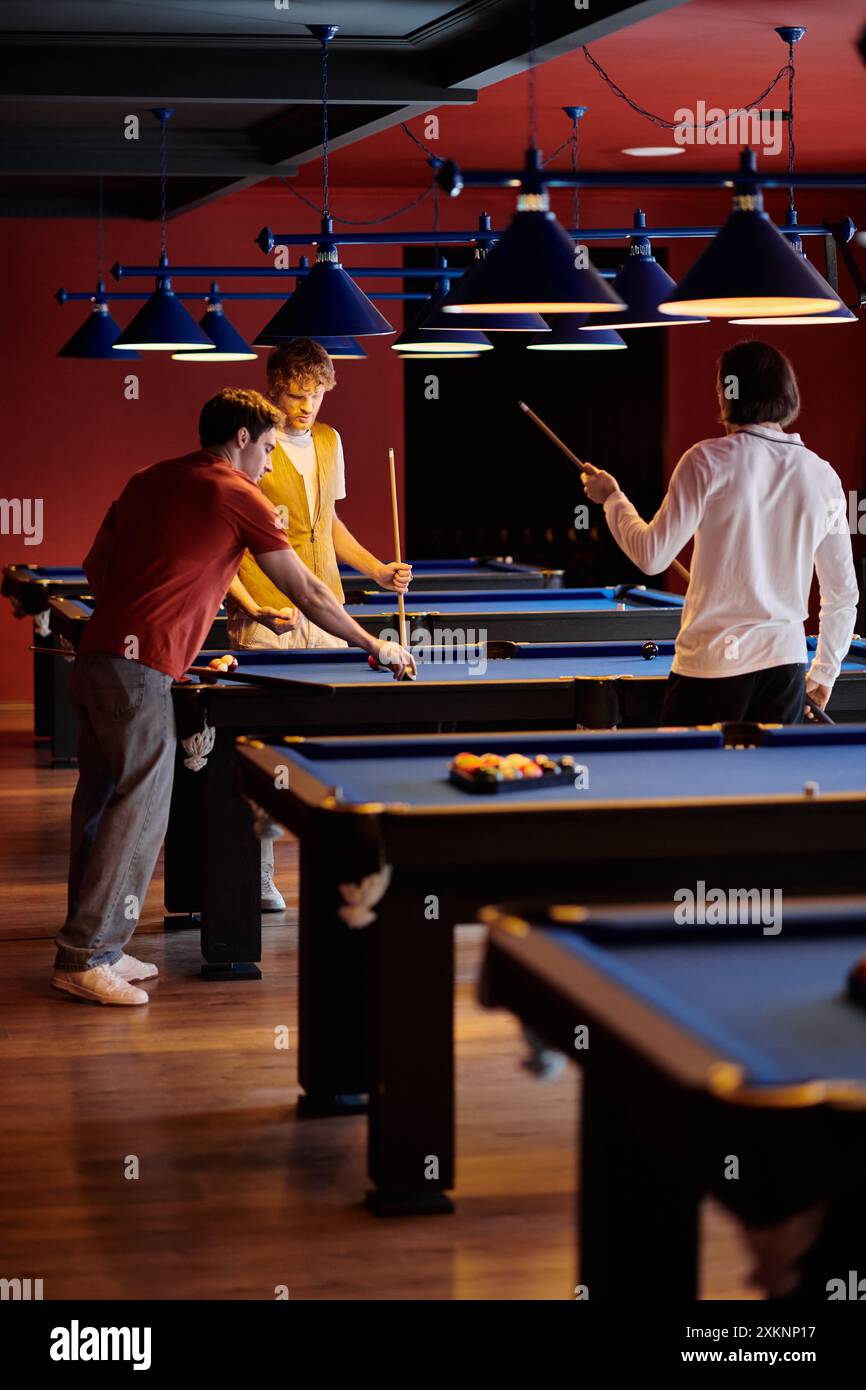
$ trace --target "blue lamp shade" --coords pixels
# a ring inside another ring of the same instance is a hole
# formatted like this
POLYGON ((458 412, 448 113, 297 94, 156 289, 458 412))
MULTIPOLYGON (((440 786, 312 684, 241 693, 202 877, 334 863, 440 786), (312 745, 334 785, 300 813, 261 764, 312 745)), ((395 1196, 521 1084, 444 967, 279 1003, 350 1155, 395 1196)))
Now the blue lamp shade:
POLYGON ((546 206, 546 195, 522 194, 518 202, 518 210, 508 227, 467 283, 462 280, 456 287, 444 312, 466 316, 478 313, 502 314, 525 313, 613 313, 624 308, 623 302, 592 266, 577 269, 575 245, 546 206))
MULTIPOLYGON (((817 324, 833 324, 857 322, 857 317, 828 285, 836 301, 836 307, 829 312, 815 315, 802 315, 786 316, 782 319, 756 316, 733 320, 733 322, 751 325, 806 326, 817 324)), ((792 230, 786 231, 784 235, 797 255, 807 260, 802 241, 796 226, 796 212, 790 209, 786 218, 786 223, 792 230)))
POLYGON ((550 334, 540 335, 527 345, 528 350, 563 351, 591 351, 624 349, 628 346, 625 341, 615 330, 605 328, 589 333, 582 331, 588 320, 588 315, 562 315, 558 316, 550 334))
POLYGON ((773 318, 823 314, 837 308, 838 298, 820 274, 790 246, 785 237, 758 207, 744 204, 754 201, 738 195, 727 221, 672 294, 657 307, 664 313, 681 314, 685 312, 730 319, 757 316, 773 318))
MULTIPOLYGON (((660 312, 659 307, 660 302, 669 300, 676 287, 674 281, 657 262, 650 249, 646 237, 632 241, 629 257, 620 268, 613 282, 613 288, 625 302, 628 308, 603 318, 603 330, 625 328, 629 329, 704 323, 710 321, 705 317, 660 312)), ((598 329, 592 321, 584 326, 583 332, 595 333, 598 329)))
MULTIPOLYGON (((348 336, 334 336, 308 335, 312 340, 320 344, 332 358, 343 360, 367 360, 367 352, 356 338, 348 336)), ((255 337, 254 346, 275 347, 294 340, 275 336, 263 330, 255 337)))
POLYGON ((326 336, 315 339, 326 351, 332 358, 340 360, 366 360, 368 355, 364 348, 355 337, 347 336, 326 336))
POLYGON ((448 290, 449 281, 444 279, 437 282, 437 290, 431 298, 412 318, 410 322, 391 345, 393 349, 403 354, 436 352, 437 355, 458 354, 470 351, 474 353, 491 350, 493 346, 483 333, 474 328, 465 328, 458 321, 453 328, 444 331, 427 326, 427 316, 440 310, 448 290))
POLYGON ((751 325, 773 325, 780 327, 841 324, 858 322, 857 315, 853 312, 840 300, 839 305, 828 313, 809 315, 796 315, 780 317, 751 317, 732 319, 732 323, 751 325))
MULTIPOLYGON (((460 318, 448 312, 448 308, 454 301, 454 297, 461 286, 468 291, 486 257, 487 252, 481 252, 471 266, 453 286, 443 300, 433 303, 424 316, 422 326, 426 329, 453 332, 462 331, 460 318)), ((538 333, 549 331, 549 327, 541 315, 536 313, 478 313, 472 313, 472 327, 483 332, 487 330, 538 333)))
POLYGON ((172 290, 170 279, 158 279, 156 290, 144 304, 118 339, 116 348, 132 348, 144 351, 214 350, 214 343, 198 325, 172 290))
POLYGON ((344 336, 356 337, 394 333, 394 329, 349 276, 338 261, 336 247, 320 244, 316 262, 288 299, 264 328, 256 341, 271 337, 278 342, 297 337, 344 336))
POLYGON ((212 342, 212 350, 197 350, 173 353, 173 360, 185 361, 216 362, 255 360, 257 355, 225 316, 221 301, 215 300, 209 303, 205 314, 200 321, 200 325, 212 342))
POLYGON ((96 299, 86 320, 56 355, 67 358, 115 360, 139 360, 138 352, 116 350, 115 346, 121 335, 121 329, 111 315, 106 301, 96 299))

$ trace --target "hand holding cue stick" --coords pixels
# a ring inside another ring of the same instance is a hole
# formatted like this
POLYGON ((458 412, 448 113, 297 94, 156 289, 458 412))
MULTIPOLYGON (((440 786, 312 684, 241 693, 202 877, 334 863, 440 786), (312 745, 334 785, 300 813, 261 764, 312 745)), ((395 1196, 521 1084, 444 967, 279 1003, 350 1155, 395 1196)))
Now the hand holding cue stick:
MULTIPOLYGON (((517 401, 518 406, 542 431, 560 450, 567 457, 579 468, 583 471, 592 472, 600 471, 582 460, 568 448, 565 444, 533 410, 524 401, 517 401)), ((675 558, 670 565, 687 584, 690 579, 690 572, 675 558)))
MULTIPOLYGON (((398 564, 402 564, 400 537, 394 449, 390 447, 388 452, 389 456, 390 485, 395 559, 398 564)), ((405 602, 403 592, 398 590, 399 637, 401 646, 408 649, 408 637, 405 610, 405 602)), ((407 672, 405 678, 410 679, 414 678, 407 672)))
POLYGON ((835 722, 826 712, 823 708, 816 703, 811 697, 806 696, 806 705, 810 711, 813 719, 818 723, 834 724, 835 722))

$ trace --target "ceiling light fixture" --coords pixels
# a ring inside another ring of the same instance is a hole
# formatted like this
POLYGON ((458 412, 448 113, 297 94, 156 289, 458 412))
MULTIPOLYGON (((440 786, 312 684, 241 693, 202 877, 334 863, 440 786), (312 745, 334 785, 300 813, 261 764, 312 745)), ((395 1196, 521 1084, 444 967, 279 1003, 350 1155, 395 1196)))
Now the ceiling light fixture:
MULTIPOLYGON (((653 255, 651 241, 646 232, 646 219, 643 210, 637 209, 634 215, 635 234, 630 239, 628 258, 619 269, 613 281, 613 287, 628 306, 618 313, 604 318, 604 328, 631 329, 706 323, 710 320, 705 317, 662 313, 659 308, 660 302, 668 299, 676 287, 674 281, 658 263, 653 255)), ((589 333, 596 332, 597 320, 588 322, 583 331, 589 333)))
POLYGON ((307 28, 321 43, 323 142, 322 152, 323 200, 321 225, 315 264, 282 307, 264 328, 260 337, 269 337, 281 341, 301 336, 314 337, 318 335, 358 337, 394 333, 394 329, 342 267, 334 237, 329 202, 328 61, 328 45, 340 27, 335 25, 311 25, 307 28))
POLYGON ((155 108, 152 113, 160 122, 160 212, 161 252, 155 290, 117 340, 114 349, 132 348, 141 351, 177 351, 187 349, 206 351, 215 349, 213 342, 197 324, 173 291, 168 271, 167 242, 167 125, 174 112, 167 108, 155 108))

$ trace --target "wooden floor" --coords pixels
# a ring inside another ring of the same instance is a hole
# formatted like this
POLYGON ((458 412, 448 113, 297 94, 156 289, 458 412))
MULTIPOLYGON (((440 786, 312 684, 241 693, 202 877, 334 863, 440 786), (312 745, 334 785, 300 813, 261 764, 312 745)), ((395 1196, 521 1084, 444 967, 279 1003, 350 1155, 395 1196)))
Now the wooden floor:
MULTIPOLYGON (((286 915, 266 918, 262 982, 207 985, 200 980, 197 935, 163 931, 161 866, 151 888, 133 950, 161 968, 149 1009, 105 1009, 67 999, 50 990, 51 940, 63 918, 68 808, 75 772, 51 769, 26 732, 28 711, 0 711, 0 1033, 2 1092, 0 1127, 0 1277, 42 1278, 45 1299, 272 1299, 277 1285, 287 1285, 292 1299, 571 1299, 576 1281, 574 1227, 577 1070, 544 1084, 522 1071, 517 1026, 510 1016, 479 1009, 473 995, 483 936, 477 927, 460 928, 457 945, 458 1179, 456 1215, 379 1221, 360 1207, 365 1187, 365 1118, 298 1120, 296 1116, 296 853, 291 841, 277 846, 277 876, 289 905, 286 915), (292 1050, 275 1052, 273 1031, 282 1024, 291 1030, 292 1050), (138 1179, 124 1176, 137 1159, 138 1179)), ((754 1298, 735 1226, 721 1208, 706 1206, 702 1297, 754 1298)))

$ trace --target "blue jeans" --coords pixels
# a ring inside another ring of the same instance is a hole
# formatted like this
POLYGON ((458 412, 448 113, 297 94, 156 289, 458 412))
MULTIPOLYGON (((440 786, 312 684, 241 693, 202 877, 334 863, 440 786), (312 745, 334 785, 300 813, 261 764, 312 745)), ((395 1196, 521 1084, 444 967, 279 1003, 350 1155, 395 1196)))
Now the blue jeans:
POLYGON ((67 972, 116 963, 134 932, 168 822, 174 769, 176 737, 170 677, 138 662, 107 653, 87 653, 77 657, 70 682, 70 692, 79 721, 78 761, 79 777, 72 805, 67 919, 57 938, 56 968, 67 972))

